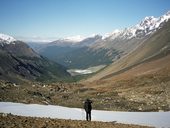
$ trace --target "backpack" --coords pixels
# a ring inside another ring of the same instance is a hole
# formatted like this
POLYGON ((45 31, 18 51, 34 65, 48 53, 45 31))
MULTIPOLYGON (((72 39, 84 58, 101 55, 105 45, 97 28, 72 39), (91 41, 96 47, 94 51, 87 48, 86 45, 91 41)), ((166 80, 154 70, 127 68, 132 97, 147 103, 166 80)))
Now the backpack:
POLYGON ((90 100, 86 100, 84 104, 84 108, 86 112, 90 112, 92 109, 92 104, 91 106, 92 101, 90 100))

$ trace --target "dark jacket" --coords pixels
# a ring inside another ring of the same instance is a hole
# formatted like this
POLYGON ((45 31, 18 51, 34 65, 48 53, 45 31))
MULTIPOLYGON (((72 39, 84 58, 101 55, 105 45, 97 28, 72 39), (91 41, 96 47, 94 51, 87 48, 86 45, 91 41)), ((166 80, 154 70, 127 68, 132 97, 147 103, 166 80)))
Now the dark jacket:
POLYGON ((90 112, 92 109, 92 104, 91 106, 92 102, 92 101, 88 99, 84 102, 84 108, 86 112, 90 112))

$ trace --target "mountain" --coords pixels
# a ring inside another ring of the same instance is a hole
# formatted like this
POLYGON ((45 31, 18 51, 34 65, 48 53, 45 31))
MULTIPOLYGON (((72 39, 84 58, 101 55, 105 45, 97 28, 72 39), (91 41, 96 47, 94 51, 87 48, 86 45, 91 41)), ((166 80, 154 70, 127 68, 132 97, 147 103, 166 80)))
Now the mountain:
POLYGON ((167 22, 170 17, 170 11, 160 17, 156 18, 152 16, 148 17, 145 17, 142 21, 135 25, 129 28, 126 28, 121 30, 117 30, 117 29, 110 33, 105 34, 104 36, 98 35, 94 35, 86 38, 78 36, 70 38, 61 39, 50 43, 37 52, 41 53, 40 54, 69 68, 87 68, 92 66, 103 65, 108 65, 116 61, 120 58, 128 54, 137 48, 141 45, 148 39, 157 31, 167 22))
POLYGON ((156 30, 157 31, 152 34, 147 37, 149 38, 145 38, 139 46, 131 51, 131 52, 127 54, 115 62, 110 65, 102 71, 90 78, 86 81, 92 81, 108 79, 115 79, 115 77, 119 76, 119 78, 123 78, 127 78, 131 76, 137 76, 140 74, 146 74, 156 72, 159 74, 158 72, 162 72, 162 70, 167 70, 166 72, 168 73, 170 69, 169 70, 170 45, 170 38, 169 34, 170 30, 170 21, 165 21, 167 22, 163 22, 160 29, 156 30), (125 76, 126 73, 126 77, 125 76))
POLYGON ((117 51, 113 49, 111 51, 104 49, 98 49, 96 50, 89 47, 93 46, 96 43, 102 41, 102 36, 98 35, 93 35, 93 36, 86 38, 80 41, 76 42, 69 40, 58 40, 53 42, 49 44, 45 47, 38 51, 40 54, 67 67, 68 68, 88 68, 88 67, 100 65, 107 64, 111 63, 113 58, 119 54, 119 51, 117 51))
POLYGON ((170 20, 170 11, 160 17, 156 18, 152 16, 148 17, 146 17, 139 23, 129 28, 126 28, 122 30, 115 30, 111 33, 107 33, 103 38, 103 41, 94 45, 93 47, 96 48, 113 48, 124 52, 125 55, 137 47, 141 44, 142 44, 144 40, 145 40, 151 35, 162 27, 164 23, 168 21, 169 18, 170 20))
POLYGON ((4 34, 0 34, 0 79, 4 79, 13 82, 17 82, 29 80, 47 81, 54 80, 61 80, 70 76, 69 73, 67 73, 65 68, 62 66, 53 62, 48 60, 49 59, 44 58, 38 54, 28 46, 28 45, 21 41, 19 41, 10 36, 4 34))
POLYGON ((0 39, 1 45, 6 44, 11 44, 9 43, 13 42, 17 40, 12 37, 11 36, 0 33, 0 39))
POLYGON ((46 43, 42 42, 44 43, 40 42, 27 42, 25 43, 29 45, 28 46, 32 48, 32 49, 38 53, 38 51, 39 51, 45 47, 46 47, 46 45, 50 42, 44 42, 46 43))
POLYGON ((103 39, 110 38, 114 39, 117 38, 125 39, 129 39, 137 37, 140 38, 147 35, 152 34, 150 33, 154 32, 162 27, 163 23, 167 22, 170 18, 170 11, 167 12, 167 13, 157 18, 153 17, 155 16, 146 17, 139 23, 134 26, 130 27, 131 28, 126 28, 122 30, 115 30, 111 33, 107 33, 103 38, 103 39))

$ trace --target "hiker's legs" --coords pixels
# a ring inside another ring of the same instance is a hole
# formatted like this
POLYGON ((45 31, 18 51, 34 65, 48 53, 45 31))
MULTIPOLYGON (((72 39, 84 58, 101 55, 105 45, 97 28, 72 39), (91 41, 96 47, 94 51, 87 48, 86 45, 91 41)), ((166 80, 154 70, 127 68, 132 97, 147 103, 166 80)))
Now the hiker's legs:
POLYGON ((89 119, 91 122, 91 110, 89 113, 89 119))
POLYGON ((86 119, 88 122, 88 112, 86 112, 86 119))
POLYGON ((89 111, 86 111, 86 119, 87 121, 91 121, 91 111, 87 112, 89 111))

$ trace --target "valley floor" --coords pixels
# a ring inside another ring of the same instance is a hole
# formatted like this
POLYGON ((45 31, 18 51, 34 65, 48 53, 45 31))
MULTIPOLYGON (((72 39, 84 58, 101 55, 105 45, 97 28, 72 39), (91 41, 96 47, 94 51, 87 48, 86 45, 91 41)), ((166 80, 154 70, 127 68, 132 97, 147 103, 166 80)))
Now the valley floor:
POLYGON ((134 79, 126 80, 122 80, 114 82, 110 81, 101 81, 94 83, 88 83, 84 84, 78 83, 53 83, 49 84, 41 83, 31 83, 18 85, 10 82, 0 81, 0 102, 13 102, 24 103, 31 104, 29 103, 43 104, 47 104, 65 106, 69 107, 82 108, 83 102, 86 98, 90 98, 93 102, 93 107, 94 109, 118 111, 140 111, 144 112, 149 111, 170 111, 170 80, 168 75, 154 74, 156 75, 150 75, 138 77, 134 79))

